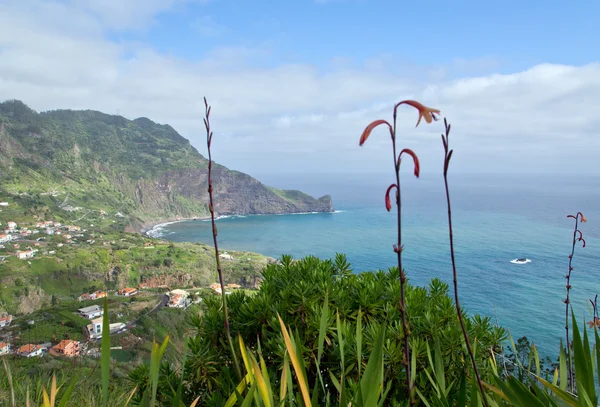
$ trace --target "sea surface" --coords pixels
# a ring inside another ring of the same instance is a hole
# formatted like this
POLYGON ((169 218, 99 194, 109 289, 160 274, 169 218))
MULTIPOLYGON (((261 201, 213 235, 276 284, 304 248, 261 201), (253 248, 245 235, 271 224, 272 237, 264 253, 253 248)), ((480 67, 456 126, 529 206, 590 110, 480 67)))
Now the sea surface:
MULTIPOLYGON (((461 301, 469 314, 479 313, 508 328, 515 339, 525 335, 537 345, 542 354, 556 355, 560 338, 564 338, 564 317, 565 279, 573 234, 573 221, 565 216, 581 210, 589 220, 580 227, 587 244, 586 248, 577 245, 573 264, 572 285, 572 303, 578 319, 590 321, 590 299, 600 292, 600 178, 583 176, 570 177, 550 176, 524 177, 458 174, 450 177, 455 243, 461 301), (522 257, 532 260, 526 264, 514 264, 510 261, 522 257)), ((387 213, 384 203, 385 188, 392 182, 390 175, 372 174, 349 175, 319 174, 266 176, 258 176, 264 184, 290 189, 300 189, 315 196, 332 195, 336 213, 246 216, 235 216, 219 219, 219 245, 224 249, 252 251, 275 257, 291 253, 296 259, 308 255, 330 258, 337 252, 345 253, 357 273, 395 266, 395 255, 392 250, 396 234, 396 213, 387 213)), ((411 284, 426 285, 431 278, 438 277, 451 284, 452 276, 448 238, 447 212, 442 177, 426 174, 417 180, 405 175, 402 183, 404 266, 411 284)), ((169 240, 212 243, 210 221, 186 221, 159 226, 152 232, 169 240)))

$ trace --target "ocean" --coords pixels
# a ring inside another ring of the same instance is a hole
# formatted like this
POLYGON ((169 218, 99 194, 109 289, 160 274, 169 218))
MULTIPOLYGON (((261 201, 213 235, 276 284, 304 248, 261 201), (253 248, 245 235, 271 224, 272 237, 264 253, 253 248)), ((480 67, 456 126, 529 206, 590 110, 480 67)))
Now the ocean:
MULTIPOLYGON (((579 321, 589 321, 591 316, 589 300, 600 292, 600 177, 535 176, 451 175, 450 180, 456 255, 461 303, 469 314, 479 313, 508 328, 514 339, 524 336, 536 344, 542 355, 557 355, 560 339, 564 337, 564 316, 565 280, 573 233, 573 221, 565 216, 581 210, 589 220, 580 226, 587 243, 586 247, 577 246, 573 263, 572 284, 572 303, 579 321), (510 261, 522 257, 530 259, 528 264, 514 264, 510 261)), ((252 251, 279 258, 284 253, 299 258, 310 254, 329 259, 337 252, 345 253, 357 273, 395 266, 395 255, 392 249, 396 234, 395 207, 389 214, 385 209, 384 194, 388 185, 393 182, 393 174, 332 174, 264 175, 256 177, 269 186, 302 190, 315 196, 332 195, 336 213, 279 215, 235 216, 219 219, 219 245, 223 249, 252 251)), ((442 176, 425 175, 418 179, 402 174, 404 267, 412 285, 426 285, 431 278, 437 277, 451 284, 452 278, 445 197, 442 176)), ((154 232, 169 240, 212 243, 210 221, 186 221, 158 227, 154 232)))

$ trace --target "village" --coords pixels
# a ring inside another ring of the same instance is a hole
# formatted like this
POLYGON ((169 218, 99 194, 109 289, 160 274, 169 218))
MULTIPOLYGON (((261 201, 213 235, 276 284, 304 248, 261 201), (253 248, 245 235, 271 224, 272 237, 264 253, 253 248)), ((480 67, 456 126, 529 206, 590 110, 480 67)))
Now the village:
MULTIPOLYGON (((108 329, 112 337, 132 330, 138 324, 142 315, 155 313, 162 309, 184 309, 203 300, 198 290, 203 290, 203 295, 212 293, 218 295, 222 294, 221 286, 218 282, 190 289, 171 288, 160 275, 144 277, 138 285, 107 290, 98 289, 64 300, 74 304, 61 311, 77 319, 76 327, 67 332, 61 329, 68 322, 24 315, 17 316, 9 314, 0 305, 0 356, 11 355, 15 357, 34 358, 49 355, 68 358, 84 356, 99 357, 99 341, 102 337, 104 312, 102 299, 108 297, 118 302, 111 304, 117 308, 132 300, 136 311, 127 313, 110 309, 108 329), (54 333, 38 341, 32 340, 25 334, 41 323, 54 333)), ((85 225, 76 221, 67 222, 35 219, 28 221, 4 220, 0 225, 0 265, 12 258, 17 262, 23 261, 30 268, 34 262, 47 258, 58 259, 80 247, 91 246, 111 246, 118 245, 129 248, 136 247, 145 251, 168 246, 169 242, 152 239, 131 239, 117 234, 105 235, 107 228, 93 223, 111 223, 105 211, 99 209, 97 220, 88 219, 85 225)), ((242 288, 240 284, 225 284, 225 295, 242 288)), ((230 253, 222 252, 219 257, 226 262, 237 260, 230 253)), ((6 202, 0 202, 2 208, 10 205, 6 202)), ((49 314, 42 309, 43 316, 49 314)), ((117 212, 116 217, 124 216, 117 212)), ((185 288, 185 282, 180 282, 185 288)))
MULTIPOLYGON (((71 245, 83 242, 90 244, 95 244, 95 233, 88 233, 87 229, 83 229, 79 226, 73 225, 64 225, 59 222, 51 221, 39 221, 34 224, 28 225, 19 225, 13 221, 8 221, 5 226, 0 222, 0 249, 6 249, 2 251, 7 254, 12 252, 19 260, 28 260, 33 258, 43 247, 48 249, 41 252, 44 254, 54 254, 55 252, 49 244, 48 237, 56 237, 50 241, 55 244, 55 248, 60 248, 66 245, 71 245)), ((0 256, 0 261, 5 259, 6 256, 0 256)), ((102 242, 106 245, 114 242, 102 242)))
MULTIPOLYGON (((26 343, 16 347, 6 339, 6 335, 2 335, 2 330, 9 327, 14 319, 12 315, 6 315, 0 316, 0 339, 0 352, 0 356, 13 355, 28 358, 41 357, 47 354, 57 357, 65 357, 88 356, 99 357, 98 341, 103 337, 103 328, 104 308, 98 304, 78 308, 76 314, 90 322, 84 329, 84 340, 62 339, 56 343, 26 343)), ((198 296, 193 301, 190 291, 198 290, 172 289, 160 296, 160 301, 148 312, 152 313, 164 308, 186 309, 193 303, 200 303, 203 299, 198 296)), ((120 334, 135 326, 136 320, 127 322, 121 322, 109 323, 109 331, 111 336, 120 334)), ((138 288, 128 287, 117 290, 114 295, 120 297, 132 297, 137 295, 143 290, 149 289, 149 284, 141 284, 138 288)), ((108 291, 99 291, 83 294, 77 299, 82 302, 99 300, 109 296, 108 291)), ((227 284, 225 294, 231 294, 232 290, 236 290, 242 287, 238 284, 227 284)), ((212 283, 209 288, 216 294, 221 294, 221 286, 217 283, 212 283)))

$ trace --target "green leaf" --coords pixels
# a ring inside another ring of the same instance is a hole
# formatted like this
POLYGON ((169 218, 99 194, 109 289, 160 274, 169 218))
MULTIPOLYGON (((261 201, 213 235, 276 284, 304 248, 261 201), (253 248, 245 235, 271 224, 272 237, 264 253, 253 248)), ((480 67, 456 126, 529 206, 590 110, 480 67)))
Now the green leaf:
POLYGON ((356 341, 357 361, 358 373, 359 377, 361 376, 362 364, 362 326, 362 312, 361 308, 359 308, 357 317, 356 322, 356 341))
POLYGON ((434 353, 435 367, 435 373, 437 380, 438 387, 439 387, 441 392, 446 393, 446 387, 444 367, 443 358, 441 350, 440 342, 438 338, 436 338, 434 343, 434 347, 435 355, 434 353))
POLYGON ((77 382, 77 377, 73 377, 69 386, 66 390, 62 397, 60 402, 57 407, 66 407, 68 402, 70 401, 71 395, 77 382))
POLYGON ((302 355, 298 355, 297 348, 294 340, 290 336, 284 323, 280 316, 278 316, 281 327, 284 341, 297 377, 298 384, 301 390, 303 400, 307 407, 311 406, 311 400, 309 395, 308 384, 304 367, 302 355))
POLYGON ((598 384, 600 387, 600 336, 596 327, 594 327, 595 342, 594 346, 596 357, 597 367, 596 371, 598 376, 598 384))
POLYGON ((385 326, 382 326, 372 351, 363 376, 360 381, 360 387, 362 398, 360 405, 364 407, 376 407, 382 390, 383 378, 383 345, 386 331, 385 326))
POLYGON ((252 404, 252 400, 253 402, 254 395, 257 389, 257 385, 255 380, 251 386, 241 406, 242 407, 250 407, 252 404))
POLYGON ((325 296, 324 303, 322 308, 320 324, 319 331, 318 344, 317 367, 321 359, 323 351, 323 347, 328 325, 329 315, 328 298, 328 294, 326 291, 325 296))
POLYGON ((155 406, 159 379, 159 374, 161 361, 169 341, 169 337, 168 334, 160 347, 157 343, 154 343, 151 355, 150 375, 150 379, 151 389, 152 389, 150 406, 153 407, 155 406))
POLYGON ((537 380, 539 380, 545 387, 556 395, 570 407, 577 407, 577 398, 572 395, 568 393, 563 389, 555 385, 550 383, 544 379, 538 376, 537 380))
POLYGON ((560 343, 559 366, 559 377, 560 375, 559 384, 559 388, 564 391, 566 391, 568 384, 568 372, 566 358, 566 353, 561 339, 560 343))
POLYGON ((110 327, 108 309, 108 301, 107 297, 104 297, 104 303, 103 307, 104 309, 102 329, 101 352, 101 375, 103 399, 103 406, 108 407, 110 368, 110 327))
POLYGON ((185 374, 185 368, 186 364, 187 352, 188 338, 186 337, 184 341, 183 354, 181 368, 181 375, 176 394, 175 395, 173 403, 173 407, 181 407, 182 403, 182 397, 183 385, 185 374))
POLYGON ((583 344, 580 336, 580 332, 573 312, 572 310, 573 346, 575 363, 576 383, 577 391, 579 395, 586 394, 590 399, 595 407, 597 404, 597 400, 592 365, 592 357, 589 350, 589 341, 587 337, 587 332, 584 328, 584 337, 583 344))

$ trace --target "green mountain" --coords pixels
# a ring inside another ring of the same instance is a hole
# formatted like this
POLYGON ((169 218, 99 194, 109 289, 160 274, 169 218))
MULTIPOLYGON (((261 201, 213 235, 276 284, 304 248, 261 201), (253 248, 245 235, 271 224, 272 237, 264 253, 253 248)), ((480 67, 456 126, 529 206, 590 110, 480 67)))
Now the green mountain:
MULTIPOLYGON (((0 195, 31 197, 37 209, 55 205, 59 212, 98 210, 118 212, 129 222, 129 230, 139 230, 149 223, 184 218, 208 216, 207 161, 190 143, 170 126, 158 124, 146 118, 131 120, 95 111, 56 110, 38 113, 20 101, 11 100, 0 104, 0 195)), ((215 210, 219 215, 234 214, 267 214, 309 212, 328 212, 333 210, 331 198, 327 196, 316 199, 299 191, 280 190, 268 187, 246 174, 228 169, 220 165, 214 165, 215 210)))

